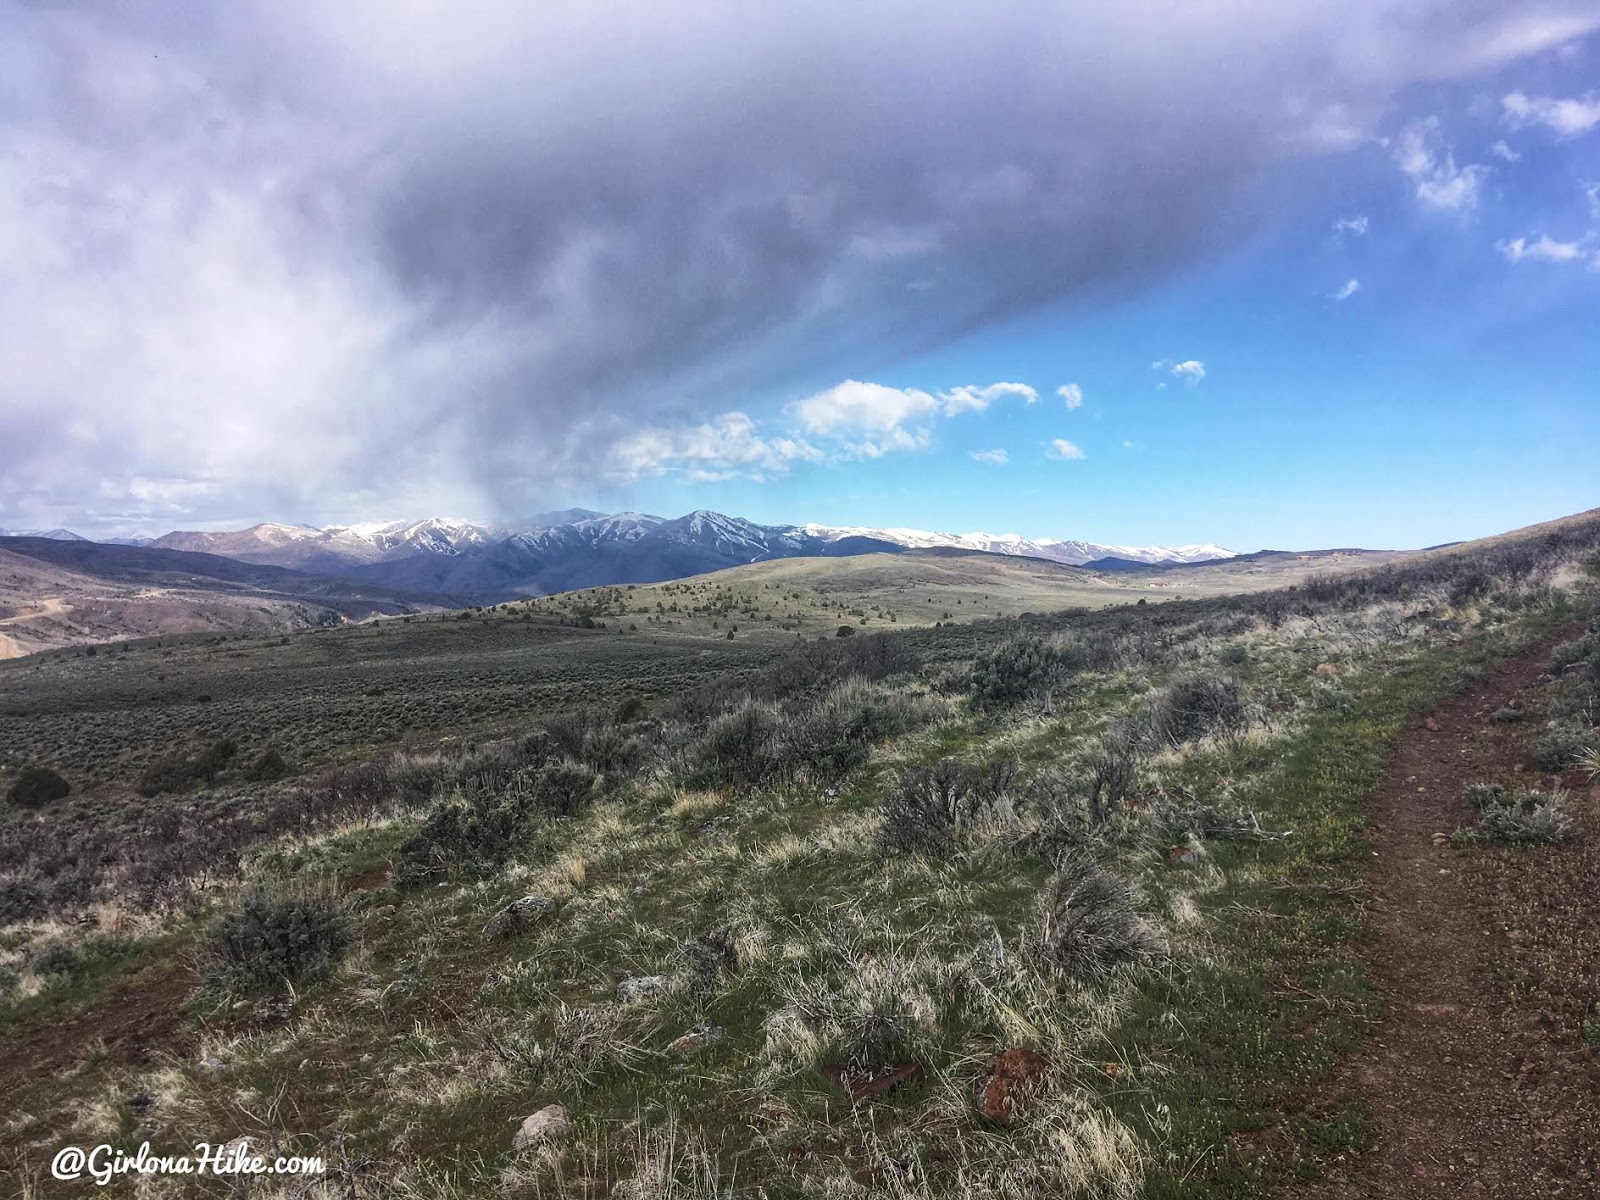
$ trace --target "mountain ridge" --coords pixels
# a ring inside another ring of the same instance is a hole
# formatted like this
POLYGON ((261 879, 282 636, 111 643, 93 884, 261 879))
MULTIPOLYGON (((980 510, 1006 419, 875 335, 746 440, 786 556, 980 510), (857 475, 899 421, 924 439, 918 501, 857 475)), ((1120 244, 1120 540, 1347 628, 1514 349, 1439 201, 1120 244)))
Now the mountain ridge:
POLYGON ((1213 544, 1135 547, 1067 539, 1028 539, 1015 534, 950 533, 895 527, 763 524, 701 508, 673 519, 634 511, 608 513, 572 508, 536 515, 518 523, 501 525, 440 516, 313 527, 266 521, 235 531, 173 531, 153 539, 117 539, 123 544, 138 540, 152 549, 211 554, 257 565, 278 567, 367 584, 486 602, 601 585, 660 582, 728 567, 786 557, 833 557, 942 548, 1039 559, 1073 567, 1105 557, 1152 564, 1205 562, 1234 556, 1234 552, 1213 544))

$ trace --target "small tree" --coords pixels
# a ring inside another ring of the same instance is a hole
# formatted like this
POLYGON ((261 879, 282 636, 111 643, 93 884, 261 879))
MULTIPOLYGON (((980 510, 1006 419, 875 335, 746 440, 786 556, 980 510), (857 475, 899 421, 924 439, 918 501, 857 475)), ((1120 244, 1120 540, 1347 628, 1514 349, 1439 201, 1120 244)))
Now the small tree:
POLYGON ((36 765, 24 766, 6 793, 9 803, 26 808, 35 808, 66 797, 71 791, 70 784, 54 770, 36 765))

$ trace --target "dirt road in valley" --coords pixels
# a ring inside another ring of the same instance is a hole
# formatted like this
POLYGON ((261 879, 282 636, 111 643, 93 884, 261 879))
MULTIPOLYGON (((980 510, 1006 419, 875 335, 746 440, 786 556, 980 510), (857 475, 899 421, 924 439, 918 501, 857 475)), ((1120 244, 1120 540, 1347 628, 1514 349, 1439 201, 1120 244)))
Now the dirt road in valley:
POLYGON ((1585 779, 1574 797, 1579 836, 1566 847, 1455 847, 1439 838, 1474 820, 1461 796, 1467 783, 1480 781, 1549 787, 1528 761, 1527 741, 1541 711, 1536 682, 1551 654, 1549 645, 1494 665, 1470 690, 1407 730, 1374 806, 1370 969, 1388 1004, 1388 1014, 1337 1081, 1341 1094, 1359 1093, 1376 1119, 1376 1137, 1368 1152, 1335 1165, 1324 1181, 1295 1194, 1303 1200, 1588 1200, 1600 1195, 1600 1051, 1584 1038, 1585 1009, 1600 998, 1584 980, 1600 979, 1600 828, 1585 779), (1527 703, 1528 720, 1496 723, 1489 716, 1512 701, 1527 703))

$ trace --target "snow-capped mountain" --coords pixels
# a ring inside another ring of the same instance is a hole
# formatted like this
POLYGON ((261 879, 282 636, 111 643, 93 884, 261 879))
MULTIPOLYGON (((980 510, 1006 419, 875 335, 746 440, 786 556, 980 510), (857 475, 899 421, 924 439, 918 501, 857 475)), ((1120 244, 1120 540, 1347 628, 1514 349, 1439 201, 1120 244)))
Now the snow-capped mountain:
POLYGON ((1204 561, 1233 555, 1220 546, 1136 547, 1068 540, 1030 540, 1015 535, 951 534, 910 529, 763 524, 702 509, 674 519, 638 512, 607 514, 573 508, 502 526, 444 517, 349 524, 320 528, 267 522, 234 532, 173 532, 153 541, 157 548, 197 551, 416 591, 486 600, 609 584, 657 582, 775 558, 848 556, 866 553, 942 548, 1041 558, 1068 566, 1110 559, 1156 564, 1204 561))
POLYGON ((0 528, 0 537, 27 537, 61 541, 85 541, 89 540, 69 530, 62 528, 56 528, 48 530, 14 530, 0 528))
POLYGON ((1211 544, 1170 547, 1152 546, 1141 547, 1061 539, 1030 540, 1015 534, 996 535, 979 532, 956 534, 901 528, 836 527, 808 524, 801 527, 807 535, 827 540, 855 537, 869 537, 916 549, 945 547, 1038 558, 1069 565, 1080 565, 1108 558, 1153 564, 1194 563, 1234 557, 1236 552, 1211 544))

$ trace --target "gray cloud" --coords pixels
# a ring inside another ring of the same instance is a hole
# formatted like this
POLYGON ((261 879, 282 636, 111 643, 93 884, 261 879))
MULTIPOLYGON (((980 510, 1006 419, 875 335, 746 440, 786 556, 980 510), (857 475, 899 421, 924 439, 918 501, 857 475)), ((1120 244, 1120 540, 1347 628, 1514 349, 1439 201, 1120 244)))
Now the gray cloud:
POLYGON ((692 429, 761 395, 782 403, 907 353, 1063 299, 1120 293, 1225 248, 1262 218, 1259 180, 1288 162, 1347 150, 1377 127, 1407 84, 1477 73, 1600 27, 1594 4, 1434 0, 1298 5, 1252 0, 1186 12, 1152 0, 1098 7, 1001 0, 980 7, 912 4, 772 6, 694 1, 667 5, 271 3, 0 7, 0 511, 11 524, 181 524, 263 517, 330 519, 438 509, 511 516, 627 473, 618 452, 641 427, 692 429))

